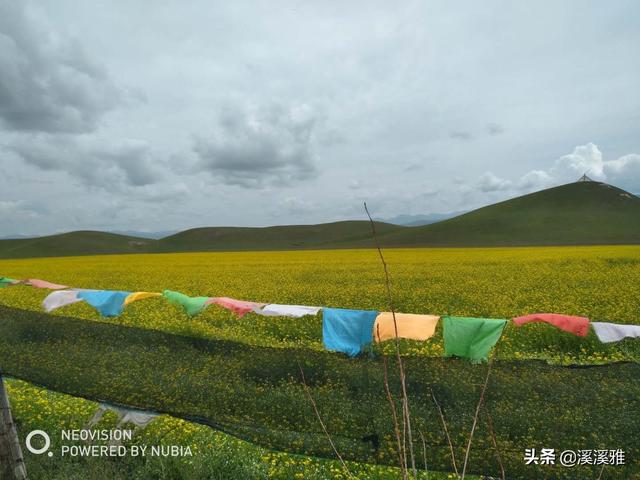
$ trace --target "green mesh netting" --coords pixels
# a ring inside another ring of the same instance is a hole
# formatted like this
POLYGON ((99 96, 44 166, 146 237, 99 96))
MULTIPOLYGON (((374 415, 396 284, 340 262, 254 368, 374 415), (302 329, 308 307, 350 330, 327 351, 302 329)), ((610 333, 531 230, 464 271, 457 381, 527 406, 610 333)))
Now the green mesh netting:
MULTIPOLYGON (((160 412, 199 422, 269 448, 302 454, 334 458, 334 454, 322 430, 301 381, 300 364, 320 414, 341 454, 349 460, 397 465, 394 431, 383 381, 383 359, 366 356, 353 360, 336 353, 251 346, 237 342, 206 340, 153 331, 0 307, 0 367, 5 373, 62 392, 91 399, 160 412)), ((580 368, 551 366, 539 361, 494 361, 484 404, 471 451, 468 472, 495 476, 499 474, 498 454, 509 478, 596 478, 601 467, 526 466, 523 459, 526 448, 581 449, 625 449, 628 463, 623 467, 606 467, 604 478, 632 478, 640 473, 640 365, 631 362, 580 368), (489 432, 486 411, 491 416, 497 449, 489 432)), ((417 466, 424 467, 423 447, 419 432, 424 436, 429 469, 452 470, 451 456, 439 415, 431 396, 432 392, 441 404, 458 461, 461 465, 487 365, 472 365, 465 360, 405 357, 417 466)), ((390 388, 398 400, 400 390, 395 359, 389 356, 390 388)))

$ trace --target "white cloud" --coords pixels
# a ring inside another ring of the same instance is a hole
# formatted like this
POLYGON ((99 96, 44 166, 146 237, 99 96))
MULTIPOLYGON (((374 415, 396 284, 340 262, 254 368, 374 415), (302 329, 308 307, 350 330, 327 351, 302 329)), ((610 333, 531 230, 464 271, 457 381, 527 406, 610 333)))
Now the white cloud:
POLYGON ((603 156, 597 145, 589 142, 588 144, 575 147, 572 153, 561 157, 556 160, 554 165, 549 171, 549 175, 557 181, 571 182, 575 180, 586 173, 590 178, 598 180, 605 180, 603 156))
POLYGON ((616 185, 636 192, 640 192, 640 154, 627 154, 615 160, 605 162, 603 168, 604 174, 609 181, 616 185))
POLYGON ((533 170, 522 176, 516 183, 516 185, 519 190, 536 190, 550 186, 553 184, 553 179, 551 175, 545 171, 541 170, 533 170))
POLYGON ((278 106, 264 108, 243 110, 236 108, 227 110, 218 119, 218 124, 210 136, 196 138, 193 149, 197 156, 195 171, 206 171, 223 183, 248 187, 261 187, 267 184, 283 186, 298 181, 313 178, 317 176, 313 134, 318 118, 317 113, 306 104, 286 109, 278 106))
POLYGON ((609 183, 636 192, 640 191, 640 155, 634 153, 625 155, 616 159, 607 160, 597 145, 589 143, 574 148, 572 153, 559 158, 551 168, 546 172, 553 183, 558 184, 575 181, 582 175, 586 173, 592 179, 609 183))
POLYGON ((512 186, 512 182, 508 180, 498 177, 491 172, 486 172, 479 177, 477 184, 478 188, 483 192, 491 192, 509 190, 512 186))
POLYGON ((598 146, 591 142, 584 145, 576 146, 571 153, 560 157, 546 170, 534 170, 530 171, 514 181, 498 177, 491 172, 486 172, 478 178, 475 185, 483 192, 487 193, 501 191, 506 191, 516 194, 535 191, 544 188, 575 182, 585 173, 594 180, 607 182, 624 189, 634 192, 640 192, 640 154, 629 154, 613 160, 606 160, 598 146))

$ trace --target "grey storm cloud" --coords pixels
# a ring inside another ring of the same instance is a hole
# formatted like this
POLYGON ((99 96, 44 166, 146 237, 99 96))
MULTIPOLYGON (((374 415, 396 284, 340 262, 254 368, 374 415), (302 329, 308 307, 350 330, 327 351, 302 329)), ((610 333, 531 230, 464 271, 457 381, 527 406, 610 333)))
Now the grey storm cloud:
POLYGON ((451 139, 462 141, 468 141, 473 139, 473 135, 469 132, 465 131, 451 131, 449 135, 451 139))
POLYGON ((311 179, 317 175, 313 133, 319 119, 317 114, 308 105, 292 108, 275 107, 254 110, 228 109, 220 115, 214 133, 207 137, 195 137, 193 149, 197 157, 195 171, 206 171, 227 184, 249 187, 257 187, 270 184, 279 185, 289 185, 294 182, 311 179))
MULTIPOLYGON (((449 133, 449 138, 460 141, 469 141, 474 139, 474 134, 469 131, 460 130, 456 130, 449 133)), ((497 123, 492 123, 487 124, 485 128, 485 132, 481 132, 489 135, 490 136, 494 136, 501 135, 504 131, 504 127, 497 123)))
POLYGON ((87 186, 102 188, 106 190, 118 190, 125 185, 136 187, 152 184, 159 180, 160 172, 154 163, 150 148, 145 142, 138 140, 121 140, 117 142, 109 142, 91 137, 55 136, 42 134, 37 136, 23 137, 8 144, 7 149, 15 154, 27 164, 43 171, 59 171, 79 180, 87 186))
POLYGON ((51 30, 46 22, 32 17, 27 2, 1 0, 0 5, 0 122, 10 129, 20 131, 53 132, 87 132, 95 129, 101 116, 118 105, 122 99, 121 91, 113 84, 104 68, 89 59, 79 42, 59 37, 51 30))
POLYGON ((504 133, 504 127, 501 125, 497 123, 488 123, 486 127, 487 132, 491 135, 500 135, 500 134, 504 133))

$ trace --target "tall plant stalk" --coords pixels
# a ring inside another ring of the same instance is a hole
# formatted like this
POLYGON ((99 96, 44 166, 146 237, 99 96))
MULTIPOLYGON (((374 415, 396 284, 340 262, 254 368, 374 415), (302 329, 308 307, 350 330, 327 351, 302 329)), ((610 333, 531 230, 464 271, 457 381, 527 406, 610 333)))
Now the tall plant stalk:
POLYGON ((496 452, 496 457, 500 468, 501 474, 501 479, 506 480, 506 475, 505 470, 497 440, 493 426, 493 421, 485 402, 484 406, 484 410, 487 418, 487 425, 492 441, 492 443, 496 452))
POLYGON ((426 471, 427 480, 429 479, 429 473, 427 461, 427 455, 426 442, 423 434, 421 430, 417 430, 421 438, 423 450, 423 458, 425 473, 426 471))
MULTIPOLYGON (((389 306, 393 320, 395 335, 395 347, 402 392, 403 426, 403 442, 408 441, 408 447, 409 457, 414 478, 417 478, 417 470, 415 464, 415 459, 413 449, 413 439, 411 427, 411 421, 406 384, 405 370, 400 352, 400 347, 396 317, 391 286, 390 278, 387 265, 378 240, 375 224, 372 218, 365 202, 364 207, 370 222, 372 229, 372 235, 381 261, 383 266, 385 277, 385 283, 389 306), (407 433, 405 438, 404 432, 407 433)), ((404 450, 406 455, 406 447, 404 450)))
POLYGON ((431 391, 431 395, 438 412, 440 418, 443 426, 444 433, 450 449, 452 460, 452 465, 455 473, 457 477, 459 476, 454 449, 448 429, 446 421, 441 407, 434 393, 431 391))
POLYGON ((465 455, 461 479, 464 480, 470 452, 474 434, 478 419, 481 408, 484 402, 485 393, 487 388, 493 359, 490 359, 487 366, 487 371, 485 379, 476 409, 472 425, 466 450, 465 455))
MULTIPOLYGON (((392 418, 393 422, 397 445, 397 451, 399 459, 399 465, 403 475, 403 479, 407 479, 406 459, 406 455, 403 449, 396 406, 389 386, 388 377, 388 362, 386 356, 383 355, 383 377, 385 390, 392 414, 392 418)), ((377 334, 380 339, 379 330, 379 325, 378 327, 377 334)))
POLYGON ((320 414, 315 401, 306 382, 303 369, 298 361, 298 366, 300 371, 302 380, 305 390, 312 406, 315 414, 334 452, 341 463, 344 470, 348 478, 354 478, 344 460, 338 451, 332 439, 320 414))

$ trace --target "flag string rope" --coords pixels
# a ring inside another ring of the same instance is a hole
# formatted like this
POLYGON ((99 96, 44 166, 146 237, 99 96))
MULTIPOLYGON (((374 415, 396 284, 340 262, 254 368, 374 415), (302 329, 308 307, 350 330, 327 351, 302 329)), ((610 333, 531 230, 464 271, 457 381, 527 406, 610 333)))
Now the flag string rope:
MULTIPOLYGON (((106 290, 75 288, 39 279, 28 279, 18 280, 7 277, 0 277, 0 288, 24 285, 52 291, 42 302, 45 312, 83 301, 94 307, 104 317, 118 316, 129 304, 145 299, 162 297, 173 305, 181 307, 190 316, 195 316, 213 303, 231 311, 240 317, 252 312, 264 316, 285 316, 299 318, 308 315, 316 315, 323 310, 323 340, 327 349, 342 351, 352 356, 361 352, 364 344, 373 340, 373 328, 369 329, 369 324, 376 325, 378 332, 386 320, 387 326, 392 325, 394 331, 383 338, 376 336, 375 340, 380 341, 396 337, 427 341, 434 333, 436 323, 442 317, 431 315, 390 313, 367 311, 355 311, 315 306, 278 304, 239 300, 228 297, 189 296, 176 291, 166 290, 161 292, 106 290), (360 345, 345 346, 342 342, 331 342, 341 336, 353 336, 354 332, 344 331, 344 323, 361 321, 365 316, 366 322, 364 335, 360 332, 360 345), (331 331, 335 325, 338 329, 338 333, 331 331), (352 312, 360 315, 345 314, 345 312, 352 312), (399 334, 398 326, 404 327, 399 334)), ((580 337, 587 336, 592 325, 598 339, 603 343, 619 341, 628 337, 640 337, 640 325, 593 322, 585 317, 548 313, 537 313, 511 318, 512 323, 519 326, 531 322, 544 322, 580 337)), ((450 317, 443 317, 445 330, 461 332, 473 324, 487 335, 494 336, 493 340, 484 346, 485 352, 472 360, 486 360, 486 355, 501 336, 506 320, 450 317)), ((470 345, 463 345, 462 353, 451 348, 451 353, 460 356, 467 356, 465 350, 470 345)), ((445 347, 447 341, 445 332, 445 347)))

